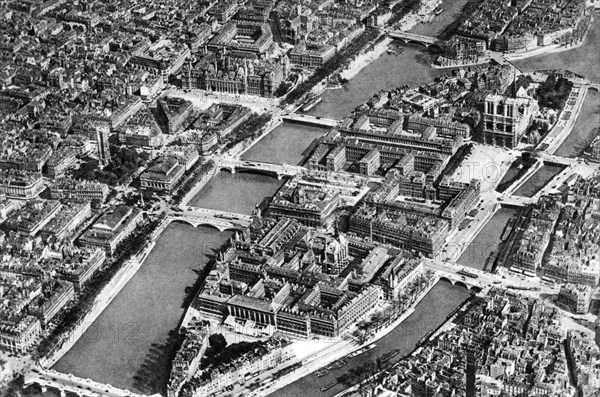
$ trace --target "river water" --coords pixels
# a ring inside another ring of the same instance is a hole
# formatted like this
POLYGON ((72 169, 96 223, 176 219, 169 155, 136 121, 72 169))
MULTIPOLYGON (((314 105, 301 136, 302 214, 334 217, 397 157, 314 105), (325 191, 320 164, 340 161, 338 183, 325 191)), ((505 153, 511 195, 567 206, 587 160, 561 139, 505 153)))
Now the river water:
POLYGON ((348 364, 319 378, 310 374, 271 394, 270 396, 284 397, 315 396, 330 397, 342 391, 346 386, 339 384, 325 392, 320 392, 320 388, 330 384, 343 374, 353 368, 358 367, 368 361, 376 362, 377 358, 386 353, 395 349, 400 349, 399 355, 389 361, 395 362, 415 349, 415 344, 426 334, 441 325, 452 311, 468 298, 469 294, 466 288, 452 285, 448 282, 439 281, 416 307, 414 312, 404 321, 384 337, 375 342, 377 347, 356 357, 346 359, 348 364))
POLYGON ((300 163, 303 158, 308 145, 325 134, 329 129, 287 122, 284 122, 263 138, 241 156, 245 160, 274 163, 279 164, 289 164, 296 165, 300 163))
POLYGON ((554 154, 559 156, 570 157, 576 157, 581 155, 589 146, 594 139, 599 134, 600 128, 600 93, 593 90, 588 90, 584 102, 581 112, 573 128, 573 130, 554 154))
POLYGON ((554 165, 543 165, 540 169, 535 172, 524 184, 515 191, 513 195, 517 196, 526 197, 530 198, 534 196, 537 192, 545 186, 557 175, 564 170, 564 166, 554 165))
POLYGON ((239 172, 232 174, 227 171, 220 171, 217 175, 210 180, 190 202, 189 205, 192 206, 244 214, 250 214, 257 204, 261 202, 263 198, 275 194, 283 182, 266 175, 254 174, 243 172, 239 172))
MULTIPOLYGON (((231 234, 204 227, 194 228, 186 224, 174 223, 166 229, 140 269, 78 342, 54 367, 58 370, 144 393, 164 392, 174 348, 174 333, 184 311, 184 302, 192 286, 209 259, 213 249, 221 245, 231 234)), ((400 357, 413 349, 415 344, 423 335, 443 322, 448 314, 468 296, 467 290, 440 281, 423 300, 409 318, 377 343, 377 348, 351 360, 347 366, 322 378, 309 375, 273 394, 279 396, 330 396, 340 391, 342 387, 338 385, 323 394, 318 389, 365 360, 374 360, 382 354, 396 348, 401 349, 400 357)), ((404 52, 398 55, 385 54, 365 68, 342 89, 325 91, 322 102, 310 112, 316 115, 340 119, 380 90, 407 84, 421 84, 444 72, 428 68, 433 58, 424 48, 416 46, 403 46, 404 52)), ((192 199, 191 205, 248 214, 264 197, 274 194, 283 181, 263 175, 221 172, 192 199)), ((324 132, 310 127, 284 124, 246 153, 244 159, 296 164, 311 141, 324 132)), ((597 21, 584 47, 565 53, 516 62, 521 68, 540 69, 569 65, 568 69, 585 74, 596 81, 600 81, 600 72, 597 66, 590 75, 590 65, 598 65, 599 26, 597 21)), ((445 12, 430 24, 422 24, 414 28, 412 32, 428 35, 437 35, 451 22, 466 0, 444 2, 445 12)), ((499 219, 497 229, 489 231, 499 235, 505 220, 499 219)))
POLYGON ((108 383, 114 386, 148 394, 164 392, 170 369, 170 363, 175 351, 175 331, 185 309, 184 302, 187 293, 217 247, 229 238, 230 233, 220 233, 216 229, 203 227, 195 228, 187 224, 173 223, 163 232, 146 260, 138 271, 74 346, 53 368, 59 371, 108 383))
MULTIPOLYGON (((407 84, 411 86, 420 85, 428 82, 439 75, 448 73, 444 70, 433 69, 429 66, 436 58, 425 47, 417 44, 404 45, 395 40, 394 44, 400 45, 404 51, 399 55, 385 53, 377 59, 368 65, 340 89, 330 89, 323 92, 322 101, 311 110, 308 114, 337 119, 347 116, 355 108, 364 103, 374 94, 382 90, 387 90, 407 84)), ((444 12, 436 17, 431 23, 417 25, 409 32, 437 38, 446 27, 456 19, 467 0, 443 1, 444 12)))
MULTIPOLYGON (((596 13, 594 20, 583 45, 575 49, 553 54, 549 54, 512 62, 517 67, 525 72, 548 69, 566 69, 584 76, 593 83, 600 84, 600 14, 596 13)), ((555 154, 562 156, 575 157, 580 155, 599 132, 600 126, 600 94, 596 91, 588 90, 582 111, 570 135, 558 149, 555 154)))
POLYGON ((502 233, 508 222, 511 218, 517 214, 518 210, 513 208, 503 207, 498 210, 481 230, 474 239, 463 252, 457 262, 459 264, 481 270, 490 271, 492 270, 484 267, 489 256, 492 252, 497 250, 501 240, 502 233))
MULTIPOLYGON (((230 232, 221 233, 217 230, 209 227, 194 227, 183 223, 172 223, 161 235, 152 251, 139 270, 75 345, 53 368, 59 371, 111 384, 118 387, 148 394, 164 393, 170 370, 170 363, 175 351, 175 332, 185 310, 185 301, 202 270, 217 248, 231 236, 230 232)), ((272 195, 282 183, 275 178, 261 175, 222 172, 207 184, 193 200, 194 205, 246 214, 250 214, 258 202, 268 195, 272 195)))

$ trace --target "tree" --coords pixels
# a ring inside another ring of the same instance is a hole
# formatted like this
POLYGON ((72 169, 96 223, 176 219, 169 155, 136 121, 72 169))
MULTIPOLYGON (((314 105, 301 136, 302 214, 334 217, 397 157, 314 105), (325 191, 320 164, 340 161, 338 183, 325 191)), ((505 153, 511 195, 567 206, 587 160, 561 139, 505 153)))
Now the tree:
POLYGON ((227 345, 227 342, 225 338, 222 334, 213 334, 209 336, 209 344, 214 354, 218 354, 224 350, 227 345))

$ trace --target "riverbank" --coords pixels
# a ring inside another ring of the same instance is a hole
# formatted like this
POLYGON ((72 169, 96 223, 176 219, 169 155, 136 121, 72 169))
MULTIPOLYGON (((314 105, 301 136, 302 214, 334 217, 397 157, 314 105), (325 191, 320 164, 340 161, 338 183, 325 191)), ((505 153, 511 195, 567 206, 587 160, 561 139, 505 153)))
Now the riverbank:
POLYGON ((384 53, 385 53, 389 45, 392 41, 394 40, 388 37, 383 40, 375 45, 373 49, 363 54, 358 55, 350 64, 347 68, 346 68, 340 73, 340 77, 347 80, 351 79, 372 62, 384 53))
MULTIPOLYGON (((77 326, 68 334, 64 336, 63 341, 60 347, 49 355, 39 360, 39 364, 44 368, 50 368, 60 360, 75 344, 95 321, 140 268, 143 262, 135 258, 131 258, 115 275, 110 282, 100 293, 96 298, 91 311, 87 313, 77 326)), ((148 247, 150 251, 154 246, 154 241, 148 247)), ((145 258, 147 253, 142 256, 145 258)))
MULTIPOLYGON (((472 297, 466 300, 457 307, 452 314, 448 316, 444 322, 436 329, 430 333, 427 337, 420 341, 420 345, 427 343, 435 338, 444 331, 448 329, 458 316, 462 312, 472 299, 472 297)), ((377 378, 380 374, 391 370, 390 368, 383 370, 368 377, 364 380, 347 388, 347 389, 336 394, 332 397, 343 397, 358 390, 361 386, 366 384, 377 378)), ((422 350, 420 346, 416 346, 409 354, 404 356, 403 359, 413 356, 422 350)), ((393 368, 399 365, 399 362, 395 363, 392 367, 393 368)))
POLYGON ((376 342, 383 338, 393 331, 409 317, 414 313, 416 307, 440 281, 436 275, 430 284, 415 300, 412 305, 393 322, 388 326, 378 331, 367 341, 359 345, 355 344, 353 340, 343 340, 334 344, 327 348, 302 361, 302 365, 298 370, 294 371, 255 391, 261 396, 271 394, 283 388, 321 368, 349 355, 353 352, 376 342))
MULTIPOLYGON (((340 77, 346 80, 349 80, 356 76, 359 72, 386 52, 393 39, 387 36, 385 39, 379 42, 369 51, 359 54, 345 69, 340 72, 340 77)), ((405 16, 397 24, 399 29, 403 31, 407 31, 412 29, 420 23, 433 15, 435 8, 442 4, 442 0, 431 0, 423 2, 420 9, 405 16)))
POLYGON ((533 57, 554 54, 576 49, 580 47, 584 44, 592 26, 594 22, 594 16, 592 13, 589 25, 585 33, 579 42, 569 46, 562 44, 553 44, 539 48, 518 53, 510 54, 505 54, 504 56, 507 61, 515 61, 533 57))

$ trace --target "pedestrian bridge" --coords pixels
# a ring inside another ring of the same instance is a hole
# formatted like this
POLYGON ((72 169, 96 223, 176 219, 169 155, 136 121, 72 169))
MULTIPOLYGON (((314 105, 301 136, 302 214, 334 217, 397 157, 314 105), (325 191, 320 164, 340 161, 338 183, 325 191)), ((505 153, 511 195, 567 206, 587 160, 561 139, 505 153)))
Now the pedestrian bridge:
MULTIPOLYGON (((27 386, 35 385, 39 386, 44 394, 50 388, 57 390, 62 397, 67 395, 67 393, 81 397, 146 397, 143 395, 134 393, 127 390, 117 388, 110 385, 101 383, 88 379, 79 378, 71 374, 66 374, 49 369, 43 369, 39 367, 33 367, 24 377, 24 385, 27 386)), ((159 396, 158 394, 153 396, 159 396)))
POLYGON ((187 206, 183 206, 180 211, 169 211, 168 218, 171 221, 178 221, 187 223, 195 227, 206 225, 214 227, 222 232, 228 230, 242 230, 246 228, 250 225, 252 218, 248 215, 234 213, 216 210, 187 206))
POLYGON ((334 127, 338 124, 338 120, 303 114, 292 113, 282 117, 282 120, 297 123, 310 125, 320 127, 324 127, 329 128, 334 127))
POLYGON ((388 33, 389 37, 403 41, 405 43, 416 43, 424 45, 425 47, 436 46, 441 49, 444 46, 445 42, 432 37, 400 31, 393 31, 388 33))
POLYGON ((253 171, 264 172, 277 175, 280 180, 284 176, 294 176, 304 172, 306 170, 304 167, 300 166, 284 164, 279 164, 251 161, 246 161, 231 157, 223 157, 218 160, 218 166, 222 169, 228 170, 232 173, 234 173, 238 170, 253 171))

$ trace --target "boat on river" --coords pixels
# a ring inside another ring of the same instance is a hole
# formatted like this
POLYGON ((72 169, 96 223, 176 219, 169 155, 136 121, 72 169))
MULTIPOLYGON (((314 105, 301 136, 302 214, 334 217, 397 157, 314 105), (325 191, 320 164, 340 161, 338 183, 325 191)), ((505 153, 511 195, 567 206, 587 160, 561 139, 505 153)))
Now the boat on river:
POLYGON ((382 355, 379 360, 381 361, 379 362, 384 362, 388 361, 400 353, 400 349, 395 349, 382 355))
POLYGON ((323 370, 318 370, 314 372, 315 377, 320 378, 328 374, 330 372, 326 369, 321 369, 323 370))
POLYGON ((348 355, 348 357, 355 357, 363 353, 376 347, 376 344, 373 343, 369 345, 357 350, 354 352, 348 355))
POLYGON ((336 381, 333 382, 320 388, 321 393, 322 392, 325 392, 337 385, 339 383, 336 381))
POLYGON ((338 369, 346 365, 347 365, 347 361, 344 360, 344 359, 340 359, 335 361, 326 367, 324 368, 329 371, 338 369))

